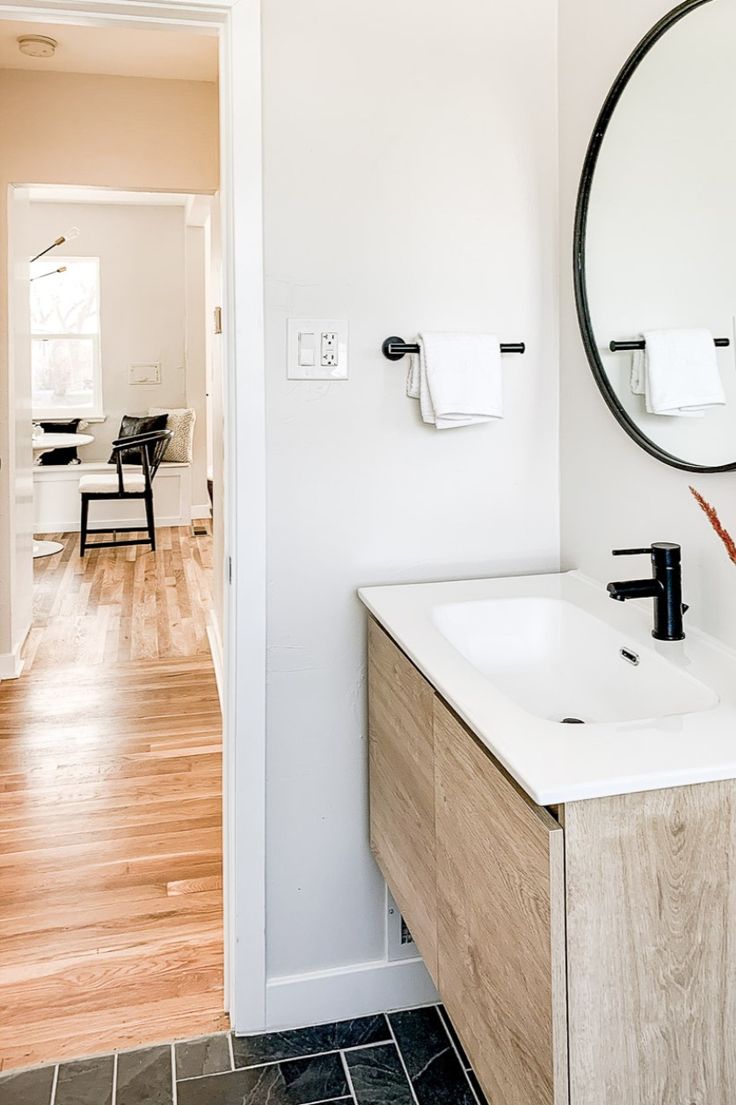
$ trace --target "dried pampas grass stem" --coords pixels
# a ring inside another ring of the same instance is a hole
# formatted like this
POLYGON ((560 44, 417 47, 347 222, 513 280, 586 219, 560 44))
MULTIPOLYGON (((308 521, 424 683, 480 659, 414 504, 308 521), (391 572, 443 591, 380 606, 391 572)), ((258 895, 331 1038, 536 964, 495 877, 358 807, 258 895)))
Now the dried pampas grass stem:
POLYGON ((722 524, 715 508, 709 503, 704 498, 694 487, 690 486, 690 491, 708 518, 713 529, 722 542, 726 550, 731 561, 736 565, 736 543, 729 533, 722 524))

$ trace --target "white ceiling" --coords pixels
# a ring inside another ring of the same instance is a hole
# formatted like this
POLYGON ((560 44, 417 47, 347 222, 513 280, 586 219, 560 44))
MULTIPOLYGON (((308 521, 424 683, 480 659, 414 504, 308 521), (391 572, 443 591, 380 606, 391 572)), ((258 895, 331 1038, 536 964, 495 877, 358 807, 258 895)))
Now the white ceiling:
POLYGON ((215 82, 218 76, 218 38, 208 33, 198 34, 190 31, 107 28, 0 20, 0 69, 15 69, 191 80, 215 82), (16 39, 23 34, 43 35, 57 39, 58 45, 55 55, 50 58, 33 58, 20 53, 16 39))

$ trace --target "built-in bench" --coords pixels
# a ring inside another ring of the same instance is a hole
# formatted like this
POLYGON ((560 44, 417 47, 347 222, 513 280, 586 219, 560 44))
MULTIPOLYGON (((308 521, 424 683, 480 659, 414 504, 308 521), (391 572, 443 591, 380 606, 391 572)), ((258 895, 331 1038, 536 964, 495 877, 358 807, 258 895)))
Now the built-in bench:
MULTIPOLYGON (((80 527, 80 509, 79 480, 84 475, 115 473, 115 466, 102 462, 92 462, 68 465, 33 466, 35 528, 35 533, 48 533, 64 531, 78 531, 80 527)), ((154 480, 154 502, 157 527, 188 525, 192 519, 191 464, 186 463, 162 463, 154 480)), ((124 501, 104 500, 90 505, 90 527, 105 525, 129 525, 145 518, 143 501, 124 501)), ((139 472, 141 467, 125 465, 124 469, 139 472)))

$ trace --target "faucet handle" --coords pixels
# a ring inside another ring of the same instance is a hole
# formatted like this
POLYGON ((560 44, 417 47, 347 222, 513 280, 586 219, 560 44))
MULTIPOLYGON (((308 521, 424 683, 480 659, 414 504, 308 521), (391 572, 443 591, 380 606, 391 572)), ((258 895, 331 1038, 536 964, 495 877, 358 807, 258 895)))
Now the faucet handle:
POLYGON ((655 564, 662 568, 670 568, 680 564, 681 556, 681 545, 670 542, 654 542, 649 548, 617 549, 612 550, 612 556, 619 556, 644 555, 650 556, 655 564))

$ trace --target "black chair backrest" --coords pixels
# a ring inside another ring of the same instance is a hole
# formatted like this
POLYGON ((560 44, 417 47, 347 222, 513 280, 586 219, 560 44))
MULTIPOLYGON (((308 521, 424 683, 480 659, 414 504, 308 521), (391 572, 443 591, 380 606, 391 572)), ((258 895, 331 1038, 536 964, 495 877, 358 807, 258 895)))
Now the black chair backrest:
POLYGON ((145 478, 146 487, 148 491, 162 461, 168 445, 173 435, 170 430, 158 430, 127 437, 120 438, 113 441, 112 448, 116 462, 120 494, 124 493, 124 484, 122 466, 128 452, 133 452, 135 457, 126 462, 140 464, 145 478))

